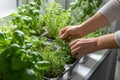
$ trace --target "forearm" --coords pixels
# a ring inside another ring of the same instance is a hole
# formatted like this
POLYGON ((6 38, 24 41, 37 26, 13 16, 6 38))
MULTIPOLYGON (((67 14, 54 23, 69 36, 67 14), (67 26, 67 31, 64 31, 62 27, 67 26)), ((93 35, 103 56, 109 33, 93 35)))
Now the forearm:
POLYGON ((98 12, 94 15, 94 16, 90 18, 81 24, 79 28, 80 30, 80 35, 81 37, 96 30, 97 29, 109 23, 108 22, 108 21, 105 17, 105 16, 98 12))
POLYGON ((115 37, 115 33, 111 33, 113 34, 109 34, 101 36, 96 38, 97 40, 97 45, 99 50, 104 49, 110 49, 115 48, 119 48, 118 44, 116 42, 115 37))
POLYGON ((80 34, 81 37, 91 32, 92 32, 101 27, 119 18, 120 18, 120 0, 110 0, 107 4, 102 7, 95 15, 86 21, 81 25, 80 24, 80 29, 81 31, 80 30, 81 36, 80 34), (82 27, 83 30, 81 30, 82 27))

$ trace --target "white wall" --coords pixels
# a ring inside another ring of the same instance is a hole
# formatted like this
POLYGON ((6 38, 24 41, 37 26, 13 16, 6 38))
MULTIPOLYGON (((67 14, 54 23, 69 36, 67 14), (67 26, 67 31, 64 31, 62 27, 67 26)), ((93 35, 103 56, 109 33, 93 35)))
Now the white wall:
POLYGON ((16 9, 16 4, 17 6, 16 1, 17 0, 0 0, 0 18, 5 16, 9 13, 14 12, 12 11, 16 9))

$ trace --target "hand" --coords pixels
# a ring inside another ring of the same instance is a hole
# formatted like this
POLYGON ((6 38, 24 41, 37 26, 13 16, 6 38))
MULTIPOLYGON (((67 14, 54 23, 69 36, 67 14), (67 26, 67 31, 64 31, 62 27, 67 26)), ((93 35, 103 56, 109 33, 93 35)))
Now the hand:
POLYGON ((79 28, 81 27, 77 26, 68 26, 60 30, 59 34, 61 39, 72 39, 78 37, 80 37, 80 34, 79 31, 80 33, 79 28))
POLYGON ((98 50, 99 50, 98 43, 98 42, 97 38, 90 38, 88 39, 78 39, 70 43, 70 46, 72 55, 76 56, 78 58, 83 55, 93 52, 94 52, 98 50))

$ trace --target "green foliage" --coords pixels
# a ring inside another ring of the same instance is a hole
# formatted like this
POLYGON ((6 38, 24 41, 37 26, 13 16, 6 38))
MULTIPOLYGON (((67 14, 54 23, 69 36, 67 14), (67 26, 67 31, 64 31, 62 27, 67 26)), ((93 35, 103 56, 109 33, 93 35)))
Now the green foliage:
MULTIPOLYGON (((61 5, 55 2, 47 5, 45 9, 45 13, 43 15, 40 11, 40 6, 42 2, 40 1, 46 1, 44 0, 34 0, 34 2, 30 2, 30 3, 17 8, 17 13, 12 14, 10 15, 14 17, 13 22, 13 24, 17 26, 15 28, 15 26, 11 28, 9 27, 5 27, 0 29, 0 79, 5 80, 43 80, 43 76, 50 77, 56 77, 63 73, 65 69, 64 70, 64 65, 73 63, 76 60, 75 57, 70 54, 70 49, 68 44, 64 41, 57 37, 59 32, 59 30, 68 25, 74 24, 73 23, 73 17, 69 10, 74 10, 78 8, 81 10, 80 15, 83 15, 78 18, 82 19, 80 21, 81 23, 84 19, 85 21, 86 16, 91 16, 93 12, 93 9, 95 9, 99 6, 101 2, 97 1, 89 0, 76 0, 73 4, 72 2, 72 7, 68 10, 66 10, 62 9, 61 5), (42 34, 46 36, 43 37, 37 37, 42 34), (47 38, 55 39, 51 40, 47 38)), ((97 36, 102 33, 96 32, 92 34, 89 36, 97 36)))
MULTIPOLYGON (((26 47, 33 51, 35 51, 41 53, 44 61, 42 62, 37 62, 38 65, 43 67, 40 68, 43 69, 43 70, 47 68, 46 65, 48 66, 48 62, 43 62, 46 61, 46 60, 50 62, 51 66, 45 71, 46 73, 44 74, 48 76, 46 77, 56 77, 61 74, 64 70, 64 65, 68 62, 70 61, 71 56, 68 56, 71 54, 67 53, 70 49, 64 47, 69 47, 61 43, 60 45, 59 41, 60 43, 59 39, 58 39, 54 41, 49 45, 49 40, 48 43, 46 41, 48 37, 49 38, 55 39, 56 36, 58 36, 59 30, 68 25, 72 23, 73 18, 70 12, 62 9, 61 5, 57 3, 53 2, 55 3, 48 4, 48 5, 45 9, 45 14, 42 14, 37 10, 41 9, 36 6, 41 4, 38 4, 37 0, 34 0, 34 2, 32 2, 26 5, 24 5, 18 8, 18 10, 16 14, 12 14, 12 16, 16 17, 13 19, 13 23, 18 27, 15 28, 22 31, 26 34, 25 35, 30 42, 32 42, 32 44, 30 43, 26 44, 26 47), (43 34, 43 29, 45 30, 47 34, 46 35, 47 38, 37 38, 36 35, 40 35, 43 34), (35 36, 34 37, 32 34, 30 39, 29 35, 30 33, 35 34, 35 36), (55 49, 58 48, 59 46, 59 49, 55 49), (62 47, 60 46, 63 45, 62 47), (48 73, 50 74, 45 74, 48 73), (54 46, 55 45, 57 46, 54 46)), ((16 34, 14 36, 15 42, 12 43, 20 44, 20 46, 24 44, 24 40, 23 36, 24 34, 22 32, 16 31, 12 34, 16 34)), ((37 54, 34 54, 33 58, 34 60, 34 56, 37 54)), ((35 66, 35 68, 39 68, 35 66)), ((62 40, 61 41, 62 43, 62 40)), ((32 59, 31 60, 32 62, 32 59)))
POLYGON ((44 33, 45 30, 45 35, 49 38, 53 38, 54 40, 55 36, 59 35, 58 34, 60 29, 61 29, 66 26, 71 24, 73 20, 73 18, 70 12, 71 11, 68 11, 61 8, 63 7, 59 4, 54 2, 55 3, 52 3, 48 4, 46 8, 45 7, 45 12, 43 15, 40 11, 40 5, 42 5, 37 3, 39 2, 34 1, 36 2, 30 2, 29 4, 21 6, 22 7, 18 7, 17 13, 12 14, 10 15, 16 17, 13 19, 13 23, 18 27, 16 29, 22 30, 24 33, 29 35, 30 34, 34 34, 38 36, 39 36, 44 33))
POLYGON ((60 75, 62 72, 63 74, 64 69, 65 71, 64 66, 65 62, 57 52, 55 51, 53 46, 49 45, 50 46, 46 46, 44 49, 40 50, 42 51, 43 59, 44 59, 50 62, 51 65, 50 68, 45 71, 45 76, 51 78, 52 77, 56 77, 60 75))
POLYGON ((89 34, 85 36, 85 38, 89 38, 96 37, 103 35, 104 31, 102 27, 101 29, 96 30, 96 31, 89 34))
POLYGON ((46 32, 47 30, 47 36, 48 38, 52 38, 55 39, 55 38, 58 34, 60 30, 61 29, 66 26, 71 24, 73 20, 72 17, 71 13, 69 13, 71 12, 63 9, 62 10, 62 6, 59 4, 55 2, 53 3, 48 4, 47 9, 46 7, 45 21, 45 25, 47 29, 46 32))
POLYGON ((23 32, 19 30, 15 30, 10 28, 2 27, 1 31, 0 32, 0 48, 1 46, 0 51, 0 79, 3 80, 18 80, 16 79, 21 80, 42 80, 43 76, 43 71, 47 69, 48 67, 49 69, 50 63, 48 61, 44 61, 42 55, 38 52, 34 51, 31 49, 32 45, 32 43, 28 41, 25 37, 24 33, 23 32))
POLYGON ((76 17, 77 21, 77 22, 81 23, 86 20, 86 19, 94 14, 96 9, 98 9, 102 2, 102 0, 73 0, 75 1, 71 3, 70 6, 69 10, 77 13, 73 15, 76 17))
POLYGON ((31 33, 36 35, 40 35, 42 32, 42 28, 44 24, 43 20, 42 15, 40 12, 40 8, 41 2, 40 0, 36 0, 33 2, 28 3, 30 4, 23 5, 19 7, 18 6, 17 13, 14 13, 10 15, 16 17, 13 19, 13 23, 17 26, 17 29, 21 30, 26 34, 30 34, 31 33))
POLYGON ((55 45, 58 47, 57 52, 57 53, 61 55, 61 58, 62 56, 66 64, 72 64, 76 59, 72 54, 71 56, 71 52, 68 41, 64 41, 58 37, 57 36, 54 42, 54 46, 55 45))
POLYGON ((59 38, 57 37, 56 36, 55 40, 50 40, 44 37, 42 37, 38 39, 33 39, 34 41, 32 49, 35 50, 36 50, 41 53, 42 53, 43 59, 50 62, 51 65, 50 68, 45 71, 45 77, 54 78, 52 77, 57 77, 64 72, 65 68, 64 70, 64 65, 67 64, 71 64, 76 60, 75 57, 70 54, 70 50, 69 45, 59 38))
POLYGON ((46 43, 46 38, 44 37, 40 37, 40 38, 33 36, 31 38, 32 44, 33 42, 32 50, 40 52, 41 50, 42 49, 46 46, 45 41, 46 43))

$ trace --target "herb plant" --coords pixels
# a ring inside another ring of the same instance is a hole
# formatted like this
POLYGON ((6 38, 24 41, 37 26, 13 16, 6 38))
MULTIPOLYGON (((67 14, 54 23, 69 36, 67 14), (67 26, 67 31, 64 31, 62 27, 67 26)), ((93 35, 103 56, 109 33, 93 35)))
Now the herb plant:
POLYGON ((29 34, 31 33, 36 35, 40 35, 42 32, 42 28, 44 24, 43 18, 42 17, 42 13, 41 15, 40 10, 41 0, 34 0, 34 2, 30 2, 29 4, 23 5, 19 7, 18 6, 17 13, 12 14, 10 14, 16 18, 13 19, 13 23, 17 26, 17 29, 22 30, 24 33, 29 34))
POLYGON ((63 7, 59 4, 55 2, 48 4, 47 8, 46 6, 45 20, 45 24, 47 33, 47 37, 52 39, 56 39, 55 38, 58 34, 60 29, 61 29, 66 26, 71 24, 73 19, 71 13, 68 11, 61 8, 63 7))
POLYGON ((58 54, 62 56, 62 57, 65 61, 66 64, 73 64, 76 59, 72 54, 71 56, 71 51, 69 45, 69 41, 64 41, 58 37, 57 36, 54 42, 54 46, 55 45, 58 47, 57 52, 58 54))
POLYGON ((33 49, 38 51, 38 52, 42 53, 43 59, 49 61, 50 63, 50 65, 49 70, 48 68, 45 72, 45 77, 52 78, 53 78, 57 77, 65 71, 64 65, 67 64, 72 64, 76 59, 75 57, 70 54, 70 49, 68 45, 69 44, 67 44, 62 40, 60 38, 56 37, 55 40, 50 41, 50 39, 48 42, 48 39, 43 37, 39 38, 41 39, 34 39, 35 41, 33 44, 33 49))
POLYGON ((61 74, 62 74, 65 69, 64 68, 65 61, 60 57, 62 56, 58 56, 60 55, 55 51, 53 46, 49 45, 50 46, 46 46, 43 50, 41 50, 43 55, 43 59, 44 59, 50 62, 51 66, 49 67, 50 68, 45 71, 46 73, 45 72, 45 77, 51 78, 55 78, 59 76, 61 74))
MULTIPOLYGON (((36 0, 33 2, 28 3, 30 4, 24 5, 18 8, 18 10, 16 14, 13 14, 11 15, 16 17, 13 19, 13 23, 17 26, 15 29, 15 30, 19 30, 16 32, 21 33, 17 38, 10 42, 14 43, 19 44, 20 48, 20 50, 23 48, 22 50, 29 52, 29 53, 26 54, 30 54, 29 57, 26 61, 27 63, 32 63, 29 66, 33 65, 32 68, 29 69, 33 69, 34 73, 37 69, 37 71, 41 71, 41 75, 43 73, 42 71, 47 68, 49 69, 45 70, 45 74, 43 74, 47 77, 56 77, 60 75, 65 69, 64 68, 64 64, 65 66, 66 62, 70 61, 70 57, 67 52, 69 52, 69 48, 65 48, 66 46, 67 45, 63 45, 63 43, 60 44, 58 40, 60 39, 57 39, 49 44, 46 43, 47 38, 56 39, 54 38, 57 36, 60 29, 68 25, 69 24, 71 24, 72 18, 71 19, 71 14, 69 11, 63 10, 60 4, 56 3, 55 2, 50 4, 47 6, 45 14, 41 14, 39 10, 40 8, 40 0, 36 0), (37 37, 36 35, 40 35, 42 34, 42 31, 40 31, 44 28, 42 27, 46 28, 45 31, 47 31, 47 36, 48 37, 46 38, 37 37), (25 34, 25 38, 26 36, 27 38, 30 42, 24 43, 26 40, 25 41, 23 37, 18 37, 21 35, 23 35, 22 30, 25 34), (39 60, 35 60, 38 59, 39 59, 39 54, 42 58, 39 60), (51 62, 50 63, 50 67, 49 68, 49 64, 47 61, 51 62), (40 67, 41 70, 39 70, 39 66, 40 65, 41 69, 40 67), (35 34, 34 36, 29 34, 35 34), (22 31, 19 31, 20 29, 22 31), (29 62, 30 59, 31 62, 29 62), (39 65, 37 65, 38 64, 39 62, 39 65), (27 46, 27 50, 26 48, 27 46), (45 27, 44 26, 45 24, 45 27), (29 37, 30 36, 32 37, 29 37), (18 41, 19 40, 21 41, 18 41), (31 42, 33 43, 30 43, 31 42), (60 47, 61 46, 63 47, 60 47), (41 67, 42 66, 44 67, 41 67), (28 62, 27 61, 28 60, 28 62)), ((21 68, 23 69, 20 69, 25 71, 27 69, 21 68)), ((23 55, 21 51, 19 54, 23 55)), ((25 68, 28 67, 26 64, 25 68)), ((13 35, 17 35, 15 31, 15 34, 13 35)), ((62 40, 60 41, 62 42, 62 40)))
POLYGON ((46 70, 49 66, 50 65, 48 61, 44 61, 42 55, 38 52, 34 51, 31 49, 32 43, 28 41, 25 37, 24 33, 22 31, 18 30, 10 29, 11 28, 4 29, 5 27, 2 30, 1 28, 0 35, 0 48, 1 46, 0 51, 0 80, 18 80, 16 79, 21 80, 43 80, 43 74, 44 70, 46 70))

